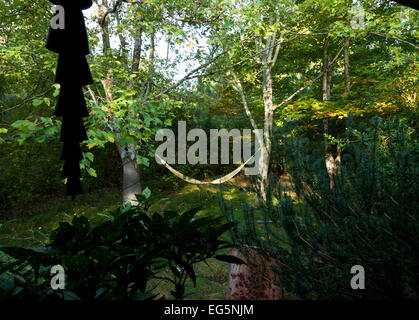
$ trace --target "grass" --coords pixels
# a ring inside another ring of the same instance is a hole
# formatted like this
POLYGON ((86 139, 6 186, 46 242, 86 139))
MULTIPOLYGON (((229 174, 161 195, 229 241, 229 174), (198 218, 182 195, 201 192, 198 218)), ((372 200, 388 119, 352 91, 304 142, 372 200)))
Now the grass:
POLYGON ((100 214, 117 207, 121 197, 118 190, 106 189, 87 194, 82 195, 73 201, 67 198, 46 198, 26 208, 17 208, 0 221, 0 244, 10 246, 35 247, 43 246, 45 242, 49 237, 49 233, 58 227, 60 222, 71 222, 74 216, 79 215, 85 215, 93 224, 104 220, 100 214))

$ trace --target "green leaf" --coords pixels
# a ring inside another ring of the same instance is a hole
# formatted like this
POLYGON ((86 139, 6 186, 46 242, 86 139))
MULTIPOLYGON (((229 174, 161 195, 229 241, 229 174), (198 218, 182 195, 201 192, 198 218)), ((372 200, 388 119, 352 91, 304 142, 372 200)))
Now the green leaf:
POLYGON ((90 176, 97 177, 97 174, 95 170, 96 169, 90 168, 89 167, 88 172, 90 175, 90 176))
POLYGON ((35 107, 41 105, 42 104, 42 100, 38 99, 34 99, 32 103, 33 103, 33 107, 34 105, 35 107))
POLYGON ((89 159, 90 162, 93 162, 94 160, 94 155, 92 153, 88 152, 84 154, 87 159, 89 159))
POLYGON ((143 189, 142 196, 143 194, 146 199, 148 199, 151 195, 151 190, 147 187, 144 191, 143 189))
POLYGON ((23 132, 36 129, 36 124, 28 120, 18 120, 11 124, 12 127, 17 129, 23 132))
POLYGON ((109 134, 107 136, 109 142, 114 143, 115 141, 113 136, 109 134))
POLYGON ((149 167, 150 163, 149 159, 145 157, 143 157, 139 155, 136 156, 137 159, 137 163, 139 164, 146 165, 144 166, 149 167))

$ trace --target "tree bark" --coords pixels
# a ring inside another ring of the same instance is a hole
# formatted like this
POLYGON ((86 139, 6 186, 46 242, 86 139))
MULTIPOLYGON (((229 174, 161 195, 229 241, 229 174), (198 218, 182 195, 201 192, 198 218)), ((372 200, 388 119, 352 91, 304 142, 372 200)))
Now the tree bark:
POLYGON ((241 254, 237 249, 232 249, 230 254, 246 261, 247 265, 243 264, 242 265, 230 264, 229 271, 228 289, 227 296, 227 300, 279 300, 283 299, 283 289, 276 285, 279 281, 273 269, 279 269, 280 265, 278 261, 271 258, 267 259, 263 256, 253 249, 246 249, 246 257, 241 254))
POLYGON ((263 95, 265 116, 264 123, 264 146, 261 151, 262 153, 262 167, 260 181, 260 189, 261 197, 265 203, 267 199, 267 190, 269 174, 269 167, 271 151, 271 146, 273 118, 273 108, 272 85, 272 80, 271 67, 268 65, 263 73, 263 95))
POLYGON ((329 99, 329 92, 330 94, 329 85, 329 53, 328 53, 330 42, 329 38, 328 37, 325 41, 323 48, 323 71, 322 92, 322 98, 323 102, 327 102, 329 99))
POLYGON ((149 61, 148 76, 148 80, 146 86, 145 97, 148 97, 151 92, 153 86, 154 66, 155 46, 155 27, 152 27, 152 31, 150 39, 150 44, 149 61))
POLYGON ((105 11, 107 8, 105 3, 101 4, 100 5, 98 0, 93 0, 94 5, 96 9, 96 12, 98 20, 102 38, 103 52, 104 54, 111 48, 108 24, 107 20, 105 18, 105 11))
POLYGON ((131 72, 135 72, 139 70, 140 61, 142 52, 142 28, 140 28, 138 32, 139 33, 135 35, 134 43, 133 56, 132 61, 131 72))
MULTIPOLYGON (((123 168, 123 184, 122 201, 124 205, 131 201, 132 205, 137 203, 136 194, 141 194, 142 192, 141 180, 138 166, 136 161, 136 157, 134 149, 128 148, 123 149, 117 142, 117 147, 122 160, 123 168), (123 158, 122 156, 124 149, 125 151, 123 158), (131 152, 126 151, 131 149, 131 152)), ((133 148, 135 146, 130 146, 133 148)))
MULTIPOLYGON (((276 30, 273 34, 268 36, 266 42, 263 55, 260 62, 263 64, 263 79, 262 83, 263 89, 264 113, 265 113, 264 122, 264 136, 262 148, 262 168, 260 176, 260 194, 262 199, 266 204, 267 198, 267 191, 269 175, 269 168, 272 144, 272 132, 274 108, 273 103, 272 78, 272 69, 276 63, 283 37, 282 33, 278 41, 276 30)), ((260 48, 262 47, 260 43, 256 45, 260 48)), ((258 42, 262 42, 260 38, 258 42)), ((270 20, 273 24, 273 19, 270 20)))

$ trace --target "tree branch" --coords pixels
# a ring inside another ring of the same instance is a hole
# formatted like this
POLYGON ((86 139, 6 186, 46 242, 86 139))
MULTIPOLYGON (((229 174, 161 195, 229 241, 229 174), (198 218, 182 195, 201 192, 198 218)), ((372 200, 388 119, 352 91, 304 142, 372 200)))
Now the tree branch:
MULTIPOLYGON (((274 111, 278 108, 291 101, 294 97, 307 88, 312 85, 312 84, 323 76, 324 72, 321 72, 317 77, 313 79, 306 85, 302 87, 296 91, 294 93, 284 100, 279 104, 273 107, 274 111)), ((337 58, 339 57, 343 50, 345 46, 344 47, 343 45, 334 58, 329 64, 329 66, 333 65, 337 58)))
POLYGON ((249 109, 242 85, 240 81, 233 70, 231 73, 233 77, 236 84, 236 88, 235 86, 234 88, 240 95, 247 117, 248 116, 252 126, 256 131, 257 127, 257 126, 255 121, 249 109))
POLYGON ((192 70, 188 73, 180 80, 176 83, 162 91, 152 98, 157 99, 158 99, 170 91, 177 88, 178 87, 183 83, 188 80, 193 78, 197 76, 193 76, 196 72, 207 67, 217 60, 220 57, 225 54, 227 53, 223 52, 213 58, 209 61, 192 70))
MULTIPOLYGON (((393 39, 407 44, 413 47, 417 50, 419 49, 419 47, 416 45, 406 40, 398 38, 399 37, 390 37, 393 39)), ((377 35, 383 37, 388 38, 388 36, 387 34, 383 34, 375 32, 370 32, 370 34, 377 35)))
POLYGON ((117 0, 114 5, 113 8, 107 10, 104 14, 100 22, 100 25, 103 27, 106 21, 107 16, 112 13, 115 13, 119 8, 122 3, 127 1, 121 0, 117 0))

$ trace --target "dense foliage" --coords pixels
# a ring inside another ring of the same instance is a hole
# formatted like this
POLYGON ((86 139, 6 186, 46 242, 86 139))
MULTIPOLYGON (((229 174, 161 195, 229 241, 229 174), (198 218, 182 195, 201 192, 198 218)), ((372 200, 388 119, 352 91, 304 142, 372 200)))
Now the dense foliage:
MULTIPOLYGON (((177 213, 199 203, 209 216, 220 213, 213 200, 214 186, 190 186, 155 161, 156 131, 166 128, 173 130, 178 143, 178 121, 187 121, 187 129, 200 128, 209 136, 210 129, 263 129, 263 169, 253 182, 242 174, 233 182, 241 185, 236 189, 228 189, 233 207, 223 201, 220 206, 229 219, 240 223, 232 234, 241 244, 258 248, 283 264, 277 273, 286 292, 314 298, 400 298, 417 296, 418 231, 417 227, 418 131, 418 11, 387 0, 151 0, 144 1, 94 0, 92 8, 84 11, 91 50, 88 60, 95 84, 83 89, 90 113, 85 122, 89 139, 83 144, 82 181, 85 194, 72 203, 63 197, 66 180, 60 177, 62 166, 59 137, 61 118, 52 116, 60 87, 53 82, 57 56, 45 48, 46 35, 52 15, 50 1, 8 0, 0 4, 0 242, 31 247, 50 239, 43 249, 4 248, 4 259, 12 259, 0 281, 14 297, 92 299, 140 299, 154 297, 146 292, 163 271, 170 273, 174 298, 184 298, 185 278, 195 279, 192 265, 215 254, 216 235, 228 226, 219 218, 193 218, 194 210, 182 215, 177 213), (134 200, 144 190, 151 189, 157 206, 173 206, 154 215, 145 214, 146 208, 113 209, 134 200), (66 293, 49 292, 49 263, 65 264, 70 279, 66 293), (367 290, 352 291, 349 284, 350 265, 363 264, 367 275, 367 290), (107 210, 114 212, 104 224, 96 225, 95 220, 103 218, 107 210), (242 201, 246 203, 240 216, 235 211, 242 201), (189 227, 178 232, 177 223, 189 227), (50 236, 48 232, 57 227, 60 221, 62 225, 50 236), (195 190, 199 197, 192 197, 190 190, 195 190), (253 201, 256 194, 261 203, 253 201)), ((190 177, 208 182, 225 175, 238 167, 231 164, 173 164, 173 168, 190 177)), ((188 147, 197 141, 187 141, 188 147)))
MULTIPOLYGON (((338 173, 334 176, 332 185, 326 170, 321 150, 314 150, 309 144, 310 140, 299 130, 287 135, 287 142, 281 148, 288 164, 286 169, 290 176, 290 184, 285 184, 272 177, 269 202, 263 205, 262 214, 258 226, 254 216, 254 208, 249 205, 244 206, 244 212, 247 217, 242 227, 236 228, 232 237, 243 244, 255 246, 279 261, 280 269, 276 270, 282 287, 303 297, 323 298, 366 298, 370 299, 391 298, 417 298, 419 294, 419 280, 417 271, 419 267, 419 204, 417 195, 419 191, 419 147, 416 134, 399 119, 394 119, 384 122, 378 118, 373 118, 369 124, 362 123, 358 125, 348 122, 348 127, 343 136, 343 159, 338 173), (367 290, 353 290, 349 284, 351 278, 350 271, 353 265, 362 265, 365 269, 367 290)), ((224 203, 223 208, 230 220, 236 220, 224 203)))

